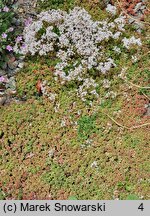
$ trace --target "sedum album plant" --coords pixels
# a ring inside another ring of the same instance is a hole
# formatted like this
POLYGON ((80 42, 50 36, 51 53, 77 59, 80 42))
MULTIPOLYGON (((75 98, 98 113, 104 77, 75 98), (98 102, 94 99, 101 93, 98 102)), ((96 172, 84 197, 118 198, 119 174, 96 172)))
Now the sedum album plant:
POLYGON ((37 16, 37 20, 26 26, 23 32, 23 40, 16 43, 14 47, 15 52, 24 55, 37 55, 44 56, 50 53, 54 55, 59 60, 55 67, 54 75, 61 80, 62 85, 73 81, 77 86, 77 94, 84 102, 88 94, 98 98, 98 94, 96 91, 97 86, 96 79, 101 74, 106 74, 113 68, 117 66, 112 56, 118 54, 119 57, 121 50, 129 49, 133 45, 137 45, 141 46, 141 41, 133 36, 132 38, 125 38, 125 17, 121 15, 117 18, 114 12, 116 12, 115 8, 108 7, 109 13, 113 14, 113 21, 106 20, 102 21, 93 21, 91 16, 84 8, 76 7, 68 13, 61 10, 51 10, 42 12, 37 16), (111 43, 111 53, 110 55, 110 45, 111 43))

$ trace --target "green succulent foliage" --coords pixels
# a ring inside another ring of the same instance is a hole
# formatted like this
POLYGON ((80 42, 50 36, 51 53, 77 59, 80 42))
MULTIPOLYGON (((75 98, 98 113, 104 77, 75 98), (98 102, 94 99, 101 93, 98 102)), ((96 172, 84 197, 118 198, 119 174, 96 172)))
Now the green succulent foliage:
POLYGON ((0 0, 0 6, 6 5, 8 5, 6 6, 11 5, 15 3, 15 0, 0 0))
POLYGON ((0 187, 0 200, 4 200, 5 198, 5 194, 0 187))
POLYGON ((79 119, 78 124, 78 135, 79 139, 85 140, 89 138, 90 135, 96 131, 95 120, 96 120, 96 116, 94 115, 92 116, 84 116, 79 119))
POLYGON ((52 186, 58 186, 56 187, 61 188, 64 183, 65 179, 65 177, 64 173, 63 168, 58 165, 54 163, 52 163, 51 166, 51 170, 42 175, 42 180, 46 182, 47 183, 48 183, 52 186))
POLYGON ((68 200, 77 200, 77 197, 73 196, 69 196, 68 200))
POLYGON ((74 5, 75 0, 46 0, 42 2, 41 0, 38 1, 39 5, 39 10, 46 9, 65 9, 67 10, 73 7, 74 5))
POLYGON ((127 196, 127 200, 139 200, 139 197, 137 195, 131 194, 127 196))

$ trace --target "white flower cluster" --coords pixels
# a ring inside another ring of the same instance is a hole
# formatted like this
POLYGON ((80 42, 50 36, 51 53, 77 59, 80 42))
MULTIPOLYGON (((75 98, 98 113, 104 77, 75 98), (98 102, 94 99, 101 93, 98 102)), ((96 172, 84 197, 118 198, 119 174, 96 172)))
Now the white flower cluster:
MULTIPOLYGON (((25 28, 23 34, 24 42, 21 46, 17 41, 14 49, 15 51, 24 55, 29 54, 33 55, 37 54, 41 55, 46 55, 51 52, 56 54, 56 56, 60 61, 56 64, 54 73, 56 77, 60 77, 63 83, 74 80, 82 83, 77 91, 79 96, 84 100, 87 94, 87 90, 90 89, 91 91, 90 93, 97 97, 96 90, 91 90, 91 86, 94 89, 97 85, 94 80, 90 77, 89 72, 91 69, 98 73, 97 74, 101 73, 106 74, 111 68, 116 66, 113 59, 107 56, 105 52, 109 40, 120 40, 121 35, 126 30, 124 29, 125 23, 125 17, 120 15, 118 18, 114 19, 114 22, 110 22, 107 20, 101 21, 93 21, 91 17, 88 12, 84 8, 76 7, 68 13, 64 11, 58 10, 51 10, 40 13, 37 17, 37 21, 33 22, 25 28)), ((123 42, 124 46, 128 48, 129 44, 134 43, 138 45, 141 44, 139 39, 131 38, 131 41, 125 38, 122 42, 123 42)), ((114 15, 116 9, 111 5, 111 8, 108 4, 107 10, 112 11, 114 15)), ((114 51, 119 53, 121 51, 114 45, 114 51)))
POLYGON ((122 39, 124 47, 127 47, 125 48, 129 49, 131 45, 136 45, 141 46, 142 44, 140 38, 136 39, 133 35, 132 37, 128 39, 129 38, 124 38, 122 39))
POLYGON ((58 35, 52 30, 54 29, 53 25, 57 24, 62 22, 64 14, 64 12, 59 10, 52 10, 50 13, 46 12, 41 12, 38 16, 38 20, 34 22, 33 22, 27 26, 25 28, 23 33, 24 43, 20 48, 18 47, 19 43, 19 42, 16 43, 14 49, 15 52, 18 53, 25 55, 28 53, 32 54, 30 55, 34 55, 37 53, 42 56, 43 55, 45 55, 50 52, 54 51, 54 45, 55 45, 58 38, 58 35), (48 23, 48 27, 46 28, 46 32, 44 32, 41 36, 39 40, 38 38, 38 34, 40 34, 40 30, 45 29, 44 23, 48 23))
POLYGON ((112 15, 116 15, 116 10, 118 9, 114 6, 110 4, 108 4, 106 8, 106 11, 112 14, 112 15))

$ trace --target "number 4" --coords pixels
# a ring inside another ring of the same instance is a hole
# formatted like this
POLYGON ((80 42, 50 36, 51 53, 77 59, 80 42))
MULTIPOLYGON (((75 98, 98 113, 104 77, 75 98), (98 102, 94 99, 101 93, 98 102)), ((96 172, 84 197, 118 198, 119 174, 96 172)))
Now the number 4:
POLYGON ((141 203, 138 208, 139 210, 143 211, 144 210, 143 203, 141 203))

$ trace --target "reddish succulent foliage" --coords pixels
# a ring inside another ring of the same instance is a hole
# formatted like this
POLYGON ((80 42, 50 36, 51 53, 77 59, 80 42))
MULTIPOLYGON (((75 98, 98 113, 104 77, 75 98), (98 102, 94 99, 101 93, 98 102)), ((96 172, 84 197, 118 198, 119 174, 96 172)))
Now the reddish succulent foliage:
POLYGON ((126 118, 128 118, 128 123, 129 127, 135 126, 140 124, 144 124, 148 122, 146 121, 149 121, 150 116, 147 116, 146 114, 147 110, 146 106, 149 102, 149 101, 144 95, 136 94, 130 98, 130 101, 127 101, 125 105, 124 104, 124 109, 123 109, 126 114, 126 118))
POLYGON ((37 92, 40 94, 42 94, 41 87, 42 87, 42 83, 41 80, 38 80, 36 86, 37 92))
POLYGON ((137 14, 139 18, 141 19, 140 20, 144 21, 144 14, 145 15, 149 12, 148 11, 147 9, 143 10, 140 10, 140 9, 138 10, 135 10, 136 6, 138 3, 142 3, 141 6, 146 5, 146 3, 145 3, 140 0, 119 0, 120 5, 123 10, 129 15, 133 16, 137 16, 137 14), (141 14, 140 18, 139 16, 138 13, 139 10, 142 14, 143 13, 143 15, 141 14))

